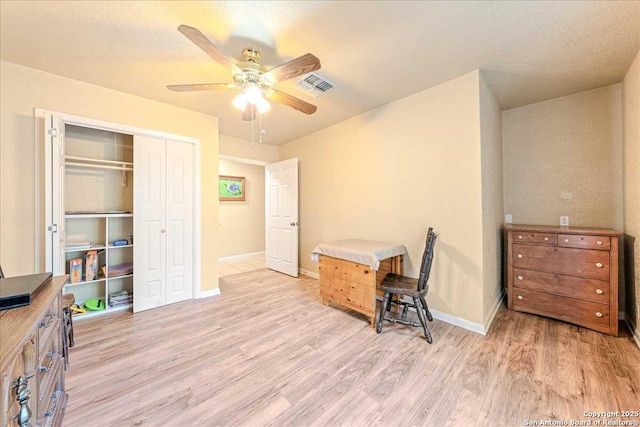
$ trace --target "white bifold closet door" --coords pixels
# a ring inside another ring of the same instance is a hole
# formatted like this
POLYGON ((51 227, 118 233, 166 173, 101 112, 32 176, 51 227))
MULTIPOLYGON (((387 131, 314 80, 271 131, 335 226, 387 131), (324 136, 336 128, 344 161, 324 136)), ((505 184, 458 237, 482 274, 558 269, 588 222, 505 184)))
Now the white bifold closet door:
POLYGON ((194 181, 193 177, 194 145, 187 143, 140 136, 134 136, 134 267, 134 312, 141 311, 193 298, 193 267, 194 181))

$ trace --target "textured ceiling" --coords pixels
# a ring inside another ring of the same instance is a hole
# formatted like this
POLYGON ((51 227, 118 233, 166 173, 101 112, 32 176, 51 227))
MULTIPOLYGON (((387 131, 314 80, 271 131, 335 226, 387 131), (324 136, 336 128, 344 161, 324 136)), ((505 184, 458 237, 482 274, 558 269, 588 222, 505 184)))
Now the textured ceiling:
POLYGON ((320 58, 323 68, 317 72, 337 86, 318 100, 309 97, 284 81, 277 88, 319 106, 317 113, 308 116, 278 104, 262 118, 266 143, 278 145, 480 68, 503 110, 620 82, 640 47, 640 2, 556 1, 401 2, 321 1, 303 2, 125 1, 0 1, 0 59, 220 117, 220 133, 249 139, 252 128, 231 105, 234 92, 172 93, 165 88, 166 84, 232 82, 228 73, 176 30, 181 23, 198 28, 236 61, 244 47, 253 46, 262 50, 262 64, 271 67, 310 52, 320 58))

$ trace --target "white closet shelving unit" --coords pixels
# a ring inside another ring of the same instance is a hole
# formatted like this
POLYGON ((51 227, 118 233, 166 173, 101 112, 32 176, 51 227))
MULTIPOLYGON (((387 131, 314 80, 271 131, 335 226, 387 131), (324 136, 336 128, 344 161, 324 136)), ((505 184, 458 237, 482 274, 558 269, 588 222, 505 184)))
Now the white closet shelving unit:
POLYGON ((133 292, 133 273, 113 268, 133 263, 133 176, 133 136, 97 129, 68 125, 65 128, 64 159, 64 183, 63 187, 65 216, 64 221, 64 269, 66 274, 70 274, 70 263, 72 259, 81 258, 83 267, 82 282, 66 284, 64 292, 74 294, 77 304, 82 306, 87 299, 96 298, 103 300, 106 306, 105 310, 89 312, 80 316, 88 317, 113 310, 129 309, 132 304, 110 305, 109 295, 122 291, 133 292), (98 277, 86 281, 86 254, 93 250, 98 252, 98 277), (112 243, 116 240, 128 240, 128 245, 116 246, 112 243))

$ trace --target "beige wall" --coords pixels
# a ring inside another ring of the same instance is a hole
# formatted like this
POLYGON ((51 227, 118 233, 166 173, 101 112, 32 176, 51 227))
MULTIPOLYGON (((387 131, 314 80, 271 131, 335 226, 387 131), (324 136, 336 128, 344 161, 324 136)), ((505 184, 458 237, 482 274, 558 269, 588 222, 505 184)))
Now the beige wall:
POLYGON ((233 137, 228 135, 220 134, 220 140, 219 151, 220 155, 230 156, 238 158, 254 160, 269 163, 277 162, 279 158, 279 147, 274 145, 255 143, 252 144, 250 140, 241 138, 233 137))
POLYGON ((608 87, 505 111, 502 116, 504 153, 504 187, 505 213, 512 214, 514 223, 559 225, 559 217, 567 214, 570 218, 570 225, 614 228, 619 230, 623 227, 621 104, 621 86, 617 84, 608 87), (561 200, 561 191, 572 191, 572 200, 561 200))
POLYGON ((501 232, 504 218, 503 181, 502 111, 494 96, 480 75, 480 119, 481 141, 482 209, 483 244, 483 314, 485 325, 489 322, 502 296, 502 245, 501 232))
POLYGON ((300 252, 301 268, 316 272, 318 265, 310 261, 309 254, 317 243, 352 238, 402 242, 410 253, 405 259, 405 273, 417 277, 427 228, 432 225, 439 234, 429 296, 430 306, 436 310, 474 322, 483 323, 482 214, 480 156, 479 73, 476 71, 441 85, 388 104, 280 147, 280 159, 299 157, 300 183, 300 252))
POLYGON ((639 52, 626 75, 622 84, 623 100, 624 163, 624 224, 626 269, 625 273, 626 281, 626 318, 635 325, 636 337, 640 338, 640 311, 637 306, 640 302, 640 151, 640 54, 639 52))
POLYGON ((225 160, 219 160, 219 174, 245 177, 246 200, 241 202, 235 201, 221 201, 219 209, 220 235, 220 257, 239 255, 265 251, 265 166, 254 165, 225 160))
POLYGON ((219 256, 217 184, 218 166, 218 119, 214 117, 92 85, 2 61, 0 65, 0 245, 0 261, 5 272, 13 275, 30 273, 35 270, 34 261, 38 250, 35 243, 36 199, 40 200, 34 193, 37 184, 36 157, 43 155, 35 150, 37 122, 34 118, 34 109, 39 108, 132 126, 198 138, 201 142, 201 169, 202 233, 200 237, 202 248, 202 264, 208 267, 202 269, 202 291, 218 287, 218 273, 217 260, 219 256))

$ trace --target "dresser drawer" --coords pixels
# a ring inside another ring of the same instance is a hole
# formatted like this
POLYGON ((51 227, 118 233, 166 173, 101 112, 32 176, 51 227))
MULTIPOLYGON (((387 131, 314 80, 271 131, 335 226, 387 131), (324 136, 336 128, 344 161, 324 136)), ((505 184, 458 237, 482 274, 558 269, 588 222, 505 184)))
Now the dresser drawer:
POLYGON ((593 301, 606 304, 609 304, 610 296, 610 285, 608 281, 599 280, 575 277, 537 271, 513 268, 513 284, 518 287, 543 292, 593 301))
POLYGON ((513 239, 514 243, 533 244, 548 245, 555 246, 557 241, 556 234, 550 233, 543 233, 521 232, 515 232, 513 235, 513 239))
POLYGON ((581 235, 567 234, 558 234, 558 246, 565 247, 578 248, 602 250, 609 250, 611 245, 611 241, 610 237, 602 236, 581 235))
POLYGON ((580 249, 538 246, 518 244, 513 244, 512 264, 514 268, 519 268, 535 270, 607 281, 610 279, 610 265, 609 252, 604 251, 580 249))
POLYGON ((590 324, 602 326, 609 326, 610 322, 610 309, 609 305, 603 304, 539 292, 521 288, 514 287, 513 306, 515 310, 538 314, 574 323, 585 324, 590 324))

